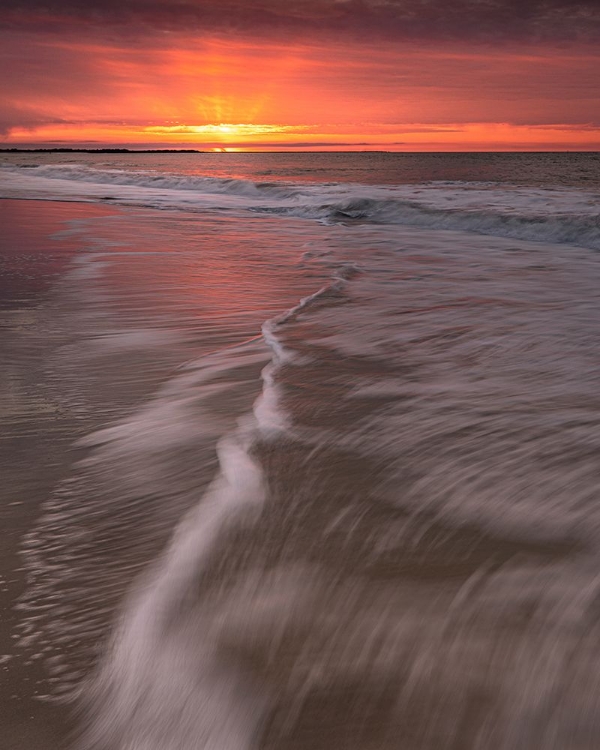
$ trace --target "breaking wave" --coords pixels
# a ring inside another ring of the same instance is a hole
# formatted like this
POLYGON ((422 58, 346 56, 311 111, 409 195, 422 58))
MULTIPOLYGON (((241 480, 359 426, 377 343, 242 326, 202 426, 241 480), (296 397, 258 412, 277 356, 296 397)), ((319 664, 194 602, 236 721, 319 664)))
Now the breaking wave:
POLYGON ((190 210, 232 209, 332 223, 358 222, 441 230, 461 231, 523 240, 575 245, 600 250, 600 216, 598 196, 594 193, 575 189, 513 188, 490 183, 429 183, 418 185, 379 186, 350 183, 326 183, 298 184, 283 181, 257 182, 251 180, 121 169, 103 169, 64 164, 2 170, 9 195, 11 190, 11 176, 16 190, 27 189, 27 197, 42 197, 49 192, 51 198, 106 200, 150 207, 190 210), (110 194, 105 194, 106 186, 111 186, 110 194))
POLYGON ((29 175, 56 180, 65 180, 91 184, 140 187, 174 191, 195 191, 200 193, 229 194, 250 197, 292 198, 298 194, 298 190, 282 183, 266 182, 253 182, 249 180, 182 175, 170 173, 116 169, 99 169, 76 164, 72 165, 49 165, 26 167, 29 175))
POLYGON ((367 198, 357 198, 352 200, 315 206, 311 205, 275 207, 254 207, 253 211, 321 220, 328 222, 370 222, 380 224, 395 224, 428 229, 465 231, 531 241, 541 241, 559 244, 570 244, 600 250, 600 214, 587 216, 554 215, 511 215, 492 210, 467 210, 455 209, 445 210, 428 207, 414 201, 382 200, 367 198))

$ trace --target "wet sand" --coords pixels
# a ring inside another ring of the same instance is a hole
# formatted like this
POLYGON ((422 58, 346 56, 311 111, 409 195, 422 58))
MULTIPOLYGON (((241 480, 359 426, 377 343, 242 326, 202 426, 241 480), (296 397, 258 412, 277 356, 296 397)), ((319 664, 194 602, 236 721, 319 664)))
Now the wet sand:
MULTIPOLYGON (((82 483, 82 493, 101 494, 111 482, 105 474, 90 478, 77 467, 87 450, 73 447, 77 440, 141 404, 175 368, 200 353, 236 343, 259 333, 262 320, 313 289, 318 280, 274 281, 270 273, 248 285, 234 297, 229 288, 237 265, 253 262, 250 241, 236 229, 231 237, 219 235, 219 241, 243 248, 243 260, 236 254, 224 255, 217 245, 208 274, 200 270, 197 282, 181 285, 180 255, 171 260, 170 246, 180 249, 183 235, 196 255, 198 216, 170 212, 161 216, 143 209, 117 209, 89 203, 0 199, 0 349, 3 363, 0 372, 0 476, 0 613, 0 722, 6 746, 12 750, 66 750, 75 727, 68 704, 47 696, 60 692, 62 674, 54 659, 77 662, 78 647, 88 655, 99 651, 102 643, 89 631, 73 644, 59 645, 70 622, 60 615, 63 605, 60 592, 49 599, 42 582, 53 564, 52 538, 41 538, 44 559, 36 566, 34 551, 24 562, 23 546, 52 506, 52 497, 70 482, 82 483), (103 275, 91 297, 78 296, 78 286, 88 294, 89 275, 102 266, 103 275), (37 630, 35 607, 39 606, 48 640, 38 644, 32 634, 37 630), (148 320, 153 314, 158 322, 153 328, 148 320)), ((157 493, 152 531, 141 532, 138 540, 129 537, 128 527, 120 525, 94 547, 94 565, 103 566, 106 579, 114 568, 116 578, 98 598, 94 576, 78 596, 79 610, 87 613, 88 596, 97 610, 103 639, 109 631, 114 612, 132 579, 168 540, 180 511, 170 505, 168 520, 162 518, 164 497, 157 493), (124 565, 118 548, 128 549, 124 565)), ((216 467, 211 450, 189 478, 194 491, 181 502, 193 505, 216 467)), ((251 393, 242 399, 250 404, 259 385, 260 363, 253 366, 251 393)), ((59 524, 58 534, 80 533, 75 523, 59 524)), ((76 575, 83 560, 65 564, 76 575)), ((174 462, 173 472, 179 471, 177 461, 188 463, 187 452, 174 462)), ((131 518, 145 509, 134 504, 131 518)), ((292 247, 289 255, 294 263, 299 252, 292 247)), ((227 411, 237 410, 238 402, 226 404, 227 411)))
POLYGON ((26 584, 19 550, 24 536, 39 515, 41 506, 57 483, 68 474, 69 468, 77 456, 71 446, 78 427, 72 417, 61 408, 54 397, 46 369, 47 360, 57 342, 42 335, 52 304, 52 288, 82 248, 80 240, 66 234, 67 222, 107 216, 115 212, 96 205, 37 201, 0 200, 0 347, 2 362, 0 373, 0 422, 2 426, 0 445, 0 613, 0 720, 3 746, 12 750, 65 750, 70 724, 66 713, 59 705, 37 700, 44 672, 35 662, 27 664, 15 643, 19 614, 18 603, 26 584))
POLYGON ((399 229, 335 226, 219 210, 186 211, 23 203, 11 251, 26 235, 39 236, 39 256, 55 242, 66 254, 42 284, 28 277, 26 251, 19 258, 22 288, 9 307, 2 335, 9 365, 3 385, 6 422, 4 524, 12 541, 4 561, 10 576, 5 612, 8 737, 16 750, 67 750, 70 721, 61 705, 37 700, 43 694, 72 698, 84 682, 98 749, 196 747, 200 737, 210 736, 213 746, 286 750, 490 748, 571 750, 575 728, 583 739, 577 747, 593 748, 597 717, 597 554, 580 532, 570 502, 595 497, 597 463, 586 460, 597 431, 594 286, 572 255, 560 274, 562 250, 538 262, 539 246, 521 248, 476 237, 405 232, 406 253, 398 254, 399 229), (564 516, 549 515, 544 490, 564 516))

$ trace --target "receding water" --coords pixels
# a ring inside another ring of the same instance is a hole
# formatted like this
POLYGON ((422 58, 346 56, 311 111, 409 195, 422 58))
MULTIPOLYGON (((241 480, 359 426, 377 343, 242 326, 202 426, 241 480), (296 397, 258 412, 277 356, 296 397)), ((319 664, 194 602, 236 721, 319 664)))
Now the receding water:
MULTIPOLYGON (((598 194, 584 176, 598 169, 597 155, 208 155, 70 156, 5 156, 1 190, 6 197, 80 202, 29 204, 28 217, 62 211, 47 247, 77 248, 37 294, 28 331, 7 326, 14 395, 28 374, 63 421, 63 471, 39 491, 19 545, 26 579, 18 599, 13 678, 34 674, 37 696, 80 708, 76 746, 107 750, 306 749, 593 750, 600 741, 598 620, 600 520, 600 351, 598 194)), ((20 406, 19 425, 35 430, 42 417, 20 406)), ((24 236, 25 221, 13 207, 14 240, 24 236)))

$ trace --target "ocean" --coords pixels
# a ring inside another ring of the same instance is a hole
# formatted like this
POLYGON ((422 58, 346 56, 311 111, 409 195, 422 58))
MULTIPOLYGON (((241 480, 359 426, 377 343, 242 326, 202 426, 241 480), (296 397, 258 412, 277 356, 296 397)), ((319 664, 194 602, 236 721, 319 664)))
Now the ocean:
POLYGON ((374 152, 305 154, 127 154, 0 153, 0 342, 3 364, 0 380, 2 553, 0 655, 2 713, 11 750, 388 750, 597 750, 600 742, 600 154, 395 154, 374 152))

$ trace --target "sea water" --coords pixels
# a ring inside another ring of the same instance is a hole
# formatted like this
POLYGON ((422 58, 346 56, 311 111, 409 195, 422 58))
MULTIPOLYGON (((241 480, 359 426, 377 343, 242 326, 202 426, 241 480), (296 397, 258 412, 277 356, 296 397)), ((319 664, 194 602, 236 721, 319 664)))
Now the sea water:
POLYGON ((28 346, 44 348, 44 377, 54 403, 72 418, 72 467, 45 499, 21 546, 28 583, 18 605, 17 647, 24 658, 44 664, 39 696, 83 708, 79 746, 121 750, 404 748, 408 750, 591 750, 600 744, 600 307, 600 157, 596 154, 364 154, 3 154, 0 193, 5 198, 100 203, 111 208, 96 218, 70 220, 59 234, 81 248, 51 288, 43 323, 29 333, 28 346))

